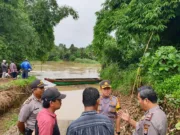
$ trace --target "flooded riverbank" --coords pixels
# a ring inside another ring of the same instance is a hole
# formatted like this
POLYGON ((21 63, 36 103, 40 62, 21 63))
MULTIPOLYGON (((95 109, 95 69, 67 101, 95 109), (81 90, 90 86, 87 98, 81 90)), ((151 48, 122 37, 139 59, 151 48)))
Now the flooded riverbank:
MULTIPOLYGON (((56 111, 58 123, 59 127, 60 127, 61 135, 65 135, 67 128, 71 122, 79 117, 83 111, 82 97, 82 93, 85 88, 90 87, 94 87, 98 89, 99 85, 98 84, 94 84, 88 85, 89 84, 83 85, 78 85, 60 86, 56 86, 53 84, 44 80, 44 78, 98 78, 99 76, 100 65, 94 64, 84 64, 68 62, 47 62, 41 65, 41 63, 39 62, 31 62, 33 69, 29 74, 35 76, 40 79, 48 83, 48 87, 57 87, 60 91, 60 92, 65 94, 68 96, 62 101, 62 105, 60 109, 56 111)), ((19 111, 20 107, 13 109, 16 110, 12 117, 10 117, 12 115, 4 115, 2 119, 5 121, 7 119, 10 121, 11 118, 14 123, 13 125, 14 125, 9 131, 4 134, 7 135, 11 135, 13 132, 13 135, 18 135, 18 131, 16 126, 15 125, 19 111)), ((4 129, 0 132, 2 134, 4 133, 4 129)), ((2 128, 5 128, 3 125, 2 124, 2 128)))
MULTIPOLYGON (((58 62, 56 63, 52 62, 48 62, 44 64, 40 65, 42 64, 35 62, 33 64, 32 62, 33 69, 34 70, 30 72, 30 75, 34 75, 38 78, 44 80, 44 78, 99 78, 99 75, 100 65, 94 64, 84 64, 68 62, 58 62)), ((60 109, 56 111, 58 124, 62 135, 65 135, 67 127, 68 127, 71 122, 79 117, 84 110, 84 108, 82 102, 82 93, 85 88, 90 87, 94 87, 98 89, 100 85, 96 84, 88 84, 84 85, 78 85, 60 86, 56 86, 61 92, 62 93, 67 95, 67 97, 63 100, 62 101, 62 105, 60 109)), ((49 86, 53 86, 55 85, 49 84, 49 86)), ((49 82, 43 81, 47 84, 49 82)))

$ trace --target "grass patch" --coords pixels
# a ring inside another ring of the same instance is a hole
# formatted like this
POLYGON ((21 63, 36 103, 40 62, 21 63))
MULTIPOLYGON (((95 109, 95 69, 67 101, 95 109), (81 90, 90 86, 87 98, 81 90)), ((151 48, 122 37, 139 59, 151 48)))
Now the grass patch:
POLYGON ((27 79, 21 79, 13 80, 7 83, 5 83, 5 84, 0 86, 0 91, 6 90, 14 86, 23 87, 29 85, 31 84, 29 83, 31 83, 36 79, 35 76, 31 76, 27 79))
POLYGON ((11 127, 16 125, 18 120, 18 118, 19 108, 14 108, 12 109, 7 113, 3 115, 0 116, 0 122, 1 120, 0 125, 0 133, 1 135, 11 128, 11 127))
POLYGON ((84 59, 76 58, 74 61, 74 62, 81 63, 95 64, 99 64, 99 62, 94 60, 88 59, 84 59))
POLYGON ((4 122, 4 127, 7 131, 11 126, 15 126, 17 124, 18 118, 18 114, 16 113, 12 114, 11 114, 10 118, 8 118, 10 119, 4 122))

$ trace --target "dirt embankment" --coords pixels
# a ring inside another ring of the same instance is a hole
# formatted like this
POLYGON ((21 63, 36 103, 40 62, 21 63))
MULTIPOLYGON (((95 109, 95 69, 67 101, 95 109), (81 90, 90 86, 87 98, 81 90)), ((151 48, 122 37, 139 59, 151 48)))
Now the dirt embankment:
POLYGON ((9 79, 8 80, 0 79, 0 82, 1 86, 4 85, 6 86, 0 89, 0 115, 1 115, 6 112, 12 107, 16 105, 19 105, 24 97, 27 97, 30 93, 29 86, 25 87, 11 86, 9 88, 8 84, 10 81, 14 81, 9 79))
POLYGON ((1 135, 10 127, 7 127, 14 124, 12 123, 17 121, 17 114, 19 111, 19 107, 23 102, 30 94, 30 91, 29 86, 23 87, 16 86, 10 85, 10 82, 14 80, 11 79, 0 79, 0 122, 0 133, 1 135))

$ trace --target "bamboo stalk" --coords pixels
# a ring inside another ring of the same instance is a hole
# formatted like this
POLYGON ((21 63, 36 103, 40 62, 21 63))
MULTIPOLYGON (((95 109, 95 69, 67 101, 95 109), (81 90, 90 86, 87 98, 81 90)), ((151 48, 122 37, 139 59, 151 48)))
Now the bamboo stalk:
MULTIPOLYGON (((133 89, 131 95, 131 100, 133 98, 133 94, 135 89, 136 83, 138 80, 138 76, 140 75, 140 71, 141 69, 142 68, 138 67, 136 77, 134 82, 133 89)), ((150 42, 152 39, 152 37, 154 33, 152 32, 147 44, 145 49, 144 52, 142 59, 143 61, 143 58, 146 52, 149 47, 150 42)), ((142 62, 142 61, 141 60, 141 62, 142 62)))

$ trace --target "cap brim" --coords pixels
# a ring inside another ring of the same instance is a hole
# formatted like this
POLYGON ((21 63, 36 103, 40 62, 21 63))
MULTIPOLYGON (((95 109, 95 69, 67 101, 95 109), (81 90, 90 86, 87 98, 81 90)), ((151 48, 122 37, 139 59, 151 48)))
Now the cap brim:
POLYGON ((49 86, 47 84, 43 84, 37 87, 40 88, 45 86, 49 86))
POLYGON ((102 86, 103 90, 105 88, 111 88, 111 85, 107 85, 109 86, 102 86))
POLYGON ((63 99, 67 96, 65 94, 61 94, 57 99, 63 99))

